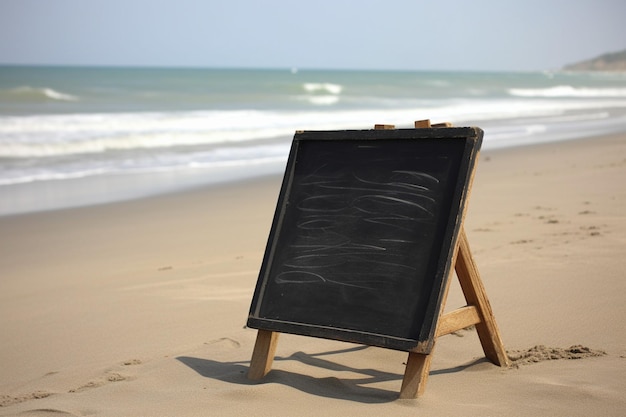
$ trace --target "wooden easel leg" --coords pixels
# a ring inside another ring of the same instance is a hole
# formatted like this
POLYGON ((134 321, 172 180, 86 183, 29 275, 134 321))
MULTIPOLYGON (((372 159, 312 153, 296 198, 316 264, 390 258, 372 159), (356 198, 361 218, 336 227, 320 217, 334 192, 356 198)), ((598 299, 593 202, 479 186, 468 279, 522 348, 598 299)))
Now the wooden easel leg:
POLYGON ((430 365, 432 358, 432 354, 423 354, 410 352, 408 357, 399 397, 401 399, 414 399, 423 394, 425 389, 426 383, 429 375, 430 365))
POLYGON ((509 366, 510 362, 507 355, 487 296, 475 262, 471 253, 467 236, 464 229, 462 227, 459 237, 459 250, 455 265, 456 273, 467 303, 476 307, 481 319, 475 326, 483 349, 486 357, 495 364, 501 366, 509 366))
POLYGON ((251 360, 251 362, 248 374, 248 379, 255 380, 263 378, 271 369, 275 353, 279 333, 265 330, 259 330, 257 336, 251 360))
MULTIPOLYGON (((423 394, 428 380, 434 347, 434 344, 429 354, 425 354, 410 352, 407 359, 407 363, 404 374, 399 397, 401 399, 414 399, 423 394)), ((442 300, 441 313, 444 309, 450 286, 450 280, 448 276, 444 290, 444 294, 442 300)), ((416 128, 430 126, 430 120, 415 122, 416 128)), ((438 323, 438 329, 442 326, 441 317, 438 323)))

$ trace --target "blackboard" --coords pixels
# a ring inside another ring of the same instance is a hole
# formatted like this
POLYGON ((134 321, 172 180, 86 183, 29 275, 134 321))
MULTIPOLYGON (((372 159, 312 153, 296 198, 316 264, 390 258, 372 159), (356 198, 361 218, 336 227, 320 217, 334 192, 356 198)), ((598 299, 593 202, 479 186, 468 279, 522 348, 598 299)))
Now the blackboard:
POLYGON ((294 137, 265 253, 252 302, 247 325, 252 328, 340 340, 412 352, 430 353, 446 281, 448 277, 476 160, 484 132, 478 128, 431 128, 427 129, 312 131, 297 132, 294 137))

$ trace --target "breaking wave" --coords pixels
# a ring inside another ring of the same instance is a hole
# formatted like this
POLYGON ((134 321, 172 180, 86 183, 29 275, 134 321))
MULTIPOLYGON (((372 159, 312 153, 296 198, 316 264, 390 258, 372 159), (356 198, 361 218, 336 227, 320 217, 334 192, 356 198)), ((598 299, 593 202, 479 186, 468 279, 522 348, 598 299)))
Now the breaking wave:
POLYGON ((317 92, 325 93, 329 93, 335 95, 340 95, 344 87, 338 84, 328 83, 304 83, 303 86, 304 90, 310 93, 319 93, 317 92))
POLYGON ((28 86, 22 86, 7 90, 0 93, 1 95, 10 97, 11 99, 29 101, 39 101, 43 100, 47 101, 51 100, 56 101, 78 101, 79 99, 77 96, 61 92, 51 88, 45 87, 40 88, 28 86))
POLYGON ((575 87, 568 85, 561 85, 552 87, 540 89, 532 89, 514 88, 508 89, 509 95, 520 97, 529 97, 562 98, 566 97, 583 98, 611 98, 626 97, 626 88, 597 88, 575 87))

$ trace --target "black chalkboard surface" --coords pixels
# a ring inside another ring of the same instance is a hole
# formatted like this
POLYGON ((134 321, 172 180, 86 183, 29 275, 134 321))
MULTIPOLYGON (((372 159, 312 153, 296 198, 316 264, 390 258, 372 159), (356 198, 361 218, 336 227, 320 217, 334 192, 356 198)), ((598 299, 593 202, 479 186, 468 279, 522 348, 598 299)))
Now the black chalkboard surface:
POLYGON ((276 210, 248 319, 248 326, 252 328, 333 339, 420 353, 430 353, 442 298, 463 216, 464 207, 483 133, 479 128, 431 128, 421 129, 322 131, 300 131, 294 137, 276 210))

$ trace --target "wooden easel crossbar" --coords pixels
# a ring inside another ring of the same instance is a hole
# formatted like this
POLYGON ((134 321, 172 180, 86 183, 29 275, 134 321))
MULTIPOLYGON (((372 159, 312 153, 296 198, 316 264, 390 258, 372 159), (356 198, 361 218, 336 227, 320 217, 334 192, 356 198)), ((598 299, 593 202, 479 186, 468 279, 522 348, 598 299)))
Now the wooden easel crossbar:
MULTIPOLYGON (((453 248, 452 263, 466 301, 467 305, 447 313, 443 313, 450 283, 450 276, 446 280, 435 331, 434 339, 474 325, 486 358, 498 366, 506 367, 510 365, 491 307, 476 264, 471 253, 467 236, 463 227, 464 211, 461 215, 461 225, 453 248)), ((429 374, 433 351, 427 353, 409 352, 399 397, 403 399, 413 399, 423 394, 429 374)), ((264 377, 271 369, 280 332, 259 328, 248 374, 249 379, 258 380, 264 377)), ((431 125, 429 119, 415 122, 415 129, 452 127, 449 123, 431 125)), ((395 129, 394 125, 375 125, 376 130, 388 130, 395 129)))

